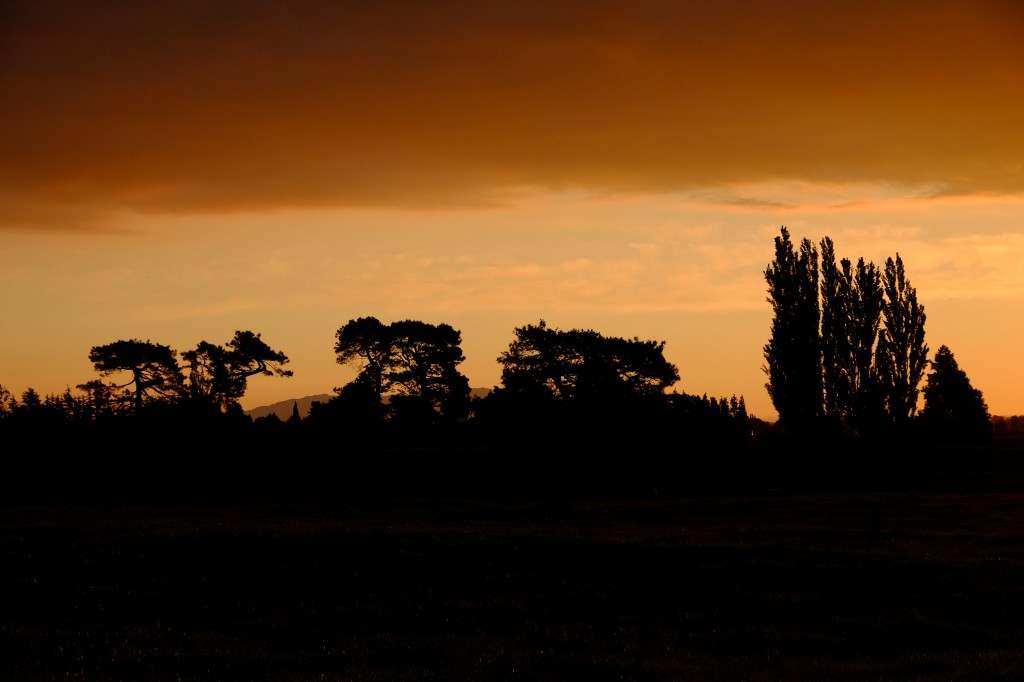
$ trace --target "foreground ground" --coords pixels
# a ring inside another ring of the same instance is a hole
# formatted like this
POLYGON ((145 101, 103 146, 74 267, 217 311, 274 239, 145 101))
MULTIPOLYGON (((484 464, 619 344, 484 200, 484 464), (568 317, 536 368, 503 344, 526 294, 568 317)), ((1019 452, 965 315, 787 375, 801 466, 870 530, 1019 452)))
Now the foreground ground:
POLYGON ((1024 496, 1009 485, 961 491, 954 486, 903 486, 897 490, 790 491, 766 487, 739 492, 677 492, 604 498, 475 500, 394 498, 233 502, 165 501, 158 504, 10 505, 0 510, 0 679, 23 680, 702 680, 1016 680, 1024 677, 1024 496))

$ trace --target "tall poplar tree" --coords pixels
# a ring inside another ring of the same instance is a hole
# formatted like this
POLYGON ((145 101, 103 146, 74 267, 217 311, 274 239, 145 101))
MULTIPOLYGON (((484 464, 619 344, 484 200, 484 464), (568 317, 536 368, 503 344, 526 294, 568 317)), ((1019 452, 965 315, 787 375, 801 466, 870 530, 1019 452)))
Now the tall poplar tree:
POLYGON ((923 305, 918 303, 915 289, 906 278, 902 260, 898 253, 894 262, 892 258, 887 259, 882 279, 885 298, 882 307, 883 328, 880 333, 876 357, 876 362, 885 397, 886 408, 890 419, 896 425, 903 425, 916 413, 919 394, 919 386, 927 366, 929 349, 924 340, 924 325, 926 318, 923 305))
POLYGON ((875 353, 881 319, 883 300, 883 290, 881 284, 881 271, 871 262, 865 263, 864 258, 859 258, 853 278, 852 315, 853 319, 851 340, 854 359, 854 371, 852 379, 852 395, 850 420, 855 430, 861 430, 879 418, 884 408, 884 397, 881 392, 875 359, 875 353))
POLYGON ((833 242, 828 236, 821 241, 821 342, 825 417, 835 426, 851 412, 856 368, 854 349, 855 326, 853 278, 850 261, 845 259, 837 266, 833 242))
POLYGON ((794 435, 806 434, 816 430, 823 412, 823 387, 821 346, 819 333, 820 313, 818 282, 818 251, 808 239, 802 240, 799 251, 795 249, 787 228, 782 227, 780 236, 775 238, 775 258, 764 272, 768 288, 768 300, 773 310, 771 336, 764 349, 766 364, 763 368, 768 376, 766 387, 783 425, 794 435))

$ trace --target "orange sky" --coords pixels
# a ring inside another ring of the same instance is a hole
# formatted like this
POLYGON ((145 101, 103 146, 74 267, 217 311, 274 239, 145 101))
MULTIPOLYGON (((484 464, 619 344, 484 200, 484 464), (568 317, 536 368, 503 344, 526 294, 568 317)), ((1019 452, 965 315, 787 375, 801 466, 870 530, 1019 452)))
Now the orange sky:
POLYGON ((253 379, 245 405, 328 391, 350 377, 333 363, 333 331, 361 314, 451 323, 464 332, 465 370, 476 387, 498 382, 497 354, 511 341, 513 327, 543 318, 558 327, 591 326, 604 333, 663 340, 688 392, 745 396, 754 413, 772 417, 760 367, 770 319, 761 272, 772 256, 772 238, 785 223, 797 237, 833 236, 839 254, 881 261, 899 251, 928 314, 927 339, 933 349, 946 343, 997 414, 1024 414, 1024 369, 1018 358, 1024 314, 1024 8, 1019 2, 569 2, 565 3, 101 2, 0 3, 0 213, 0 383, 14 390, 58 391, 95 377, 86 357, 91 346, 133 336, 187 350, 201 340, 224 343, 236 329, 253 329, 293 359, 294 379, 253 379))

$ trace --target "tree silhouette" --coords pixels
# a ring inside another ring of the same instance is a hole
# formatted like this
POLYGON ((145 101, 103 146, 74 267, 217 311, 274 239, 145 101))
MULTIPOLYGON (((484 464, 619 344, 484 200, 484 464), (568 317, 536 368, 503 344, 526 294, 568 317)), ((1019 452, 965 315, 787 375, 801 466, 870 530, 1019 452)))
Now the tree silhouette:
POLYGON ((203 341, 193 350, 182 353, 188 370, 186 384, 189 397, 200 402, 208 402, 225 412, 240 399, 246 391, 248 378, 257 375, 289 377, 294 373, 281 367, 290 361, 285 354, 274 350, 261 339, 261 335, 248 331, 236 331, 234 336, 224 347, 203 341))
POLYGON ((820 284, 821 288, 821 347, 823 378, 824 416, 834 426, 850 413, 856 374, 856 363, 854 349, 854 283, 850 260, 843 259, 840 267, 836 262, 833 241, 826 236, 821 242, 820 284))
POLYGON ((8 393, 4 395, 0 389, 0 400, 3 404, 1 419, 12 427, 11 432, 31 437, 35 439, 43 437, 48 438, 60 436, 69 424, 71 412, 67 407, 62 396, 50 395, 42 396, 34 388, 30 387, 21 393, 20 402, 8 393))
POLYGON ((97 380, 92 380, 76 386, 83 394, 80 399, 83 411, 87 414, 90 420, 102 419, 116 414, 121 406, 116 393, 116 386, 97 380))
POLYGON ((478 415, 504 439, 566 448, 618 446, 656 440, 670 431, 671 403, 665 390, 679 379, 678 370, 664 358, 664 342, 604 336, 593 330, 572 329, 565 331, 551 327, 542 321, 514 329, 514 340, 498 359, 502 367, 501 385, 478 405, 478 415))
POLYGON ((389 364, 392 352, 390 341, 390 330, 375 317, 365 317, 351 320, 338 330, 336 334, 337 341, 335 345, 336 360, 338 364, 345 365, 357 362, 363 364, 356 380, 367 387, 378 398, 384 394, 387 389, 384 380, 385 370, 389 364))
POLYGON ((293 407, 290 415, 286 423, 291 427, 295 428, 302 422, 302 418, 299 412, 297 401, 293 403, 293 407))
POLYGON ((207 402, 221 408, 228 402, 235 399, 237 391, 230 376, 228 352, 224 347, 201 340, 195 349, 181 353, 188 372, 186 382, 186 389, 189 397, 198 402, 207 402))
POLYGON ((436 325, 414 320, 404 320, 385 325, 374 317, 352 319, 337 331, 335 349, 338 364, 362 363, 362 367, 354 382, 369 389, 365 393, 379 401, 389 395, 389 417, 431 423, 441 418, 447 421, 457 421, 465 416, 469 406, 469 381, 457 368, 464 359, 461 349, 461 333, 445 323, 436 325))
POLYGON ((22 394, 20 404, 15 405, 15 411, 27 412, 40 409, 43 405, 43 399, 34 388, 29 387, 22 394))
POLYGON ((462 418, 467 412, 470 392, 468 378, 456 368, 465 360, 461 348, 461 333, 445 323, 436 325, 413 320, 405 320, 390 324, 393 355, 389 375, 390 386, 405 402, 438 411, 443 416, 450 419, 462 418))
POLYGON ((8 389, 1 384, 0 385, 0 421, 7 417, 12 413, 16 400, 8 389))
POLYGON ((880 384, 875 359, 875 350, 884 298, 880 273, 873 263, 866 263, 862 257, 854 270, 850 259, 843 259, 837 264, 832 240, 826 236, 821 243, 821 337, 824 404, 823 413, 830 427, 834 429, 844 422, 855 431, 878 422, 884 406, 884 398, 879 391, 880 384))
POLYGON ((851 386, 852 395, 848 418, 855 430, 870 429, 872 424, 881 420, 884 409, 884 399, 876 366, 874 360, 883 304, 883 291, 881 285, 881 273, 873 262, 865 263, 864 258, 859 258, 855 272, 851 304, 852 321, 849 327, 854 364, 851 386))
POLYGON ((943 345, 936 351, 924 390, 924 407, 919 416, 928 436, 944 442, 969 443, 985 442, 991 438, 993 430, 991 417, 981 391, 973 387, 967 375, 958 365, 953 354, 947 346, 943 345))
POLYGON ((319 440, 327 440, 335 438, 338 433, 346 433, 346 444, 353 446, 371 446, 379 444, 382 429, 385 424, 386 408, 380 396, 366 383, 357 379, 335 390, 337 394, 325 402, 316 401, 312 403, 309 413, 302 421, 302 429, 319 440))
POLYGON ((808 239, 803 239, 798 253, 784 226, 775 241, 775 258, 765 273, 773 316, 771 336, 764 349, 768 379, 766 386, 782 424, 790 434, 808 436, 827 425, 835 434, 842 423, 861 435, 876 433, 891 425, 904 429, 916 410, 919 386, 927 360, 928 347, 924 343, 925 312, 905 274, 902 258, 888 259, 884 272, 860 258, 855 269, 847 258, 837 262, 833 242, 826 236, 821 242, 820 274, 816 251, 808 239))
POLYGON ((289 377, 294 374, 289 370, 284 370, 280 366, 288 363, 290 359, 282 352, 276 351, 269 347, 261 338, 260 334, 249 331, 236 331, 235 336, 226 344, 230 354, 230 368, 233 375, 243 380, 256 375, 289 377))
POLYGON ((691 442, 716 442, 745 440, 750 434, 750 422, 743 397, 719 398, 691 395, 684 393, 673 393, 670 397, 674 412, 673 416, 676 428, 676 434, 691 442))
POLYGON ((823 412, 823 381, 820 337, 819 332, 820 313, 818 287, 818 252, 808 239, 803 239, 797 254, 787 228, 782 227, 780 236, 775 238, 775 258, 764 273, 768 287, 768 302, 772 305, 773 317, 770 339, 764 347, 765 371, 768 376, 766 387, 783 425, 793 434, 807 433, 816 429, 823 412))
POLYGON ((923 306, 918 303, 915 289, 906 278, 902 260, 898 254, 895 261, 891 258, 887 259, 883 277, 885 300, 882 307, 883 319, 883 328, 880 334, 876 356, 876 362, 886 398, 886 405, 891 419, 897 425, 903 425, 916 413, 919 393, 919 386, 927 365, 928 346, 924 342, 924 326, 926 318, 923 306))
POLYGON ((680 378, 677 369, 664 358, 664 342, 646 341, 604 336, 593 330, 561 330, 548 327, 542 319, 537 325, 526 325, 514 330, 515 337, 508 349, 499 356, 498 361, 502 366, 502 384, 507 392, 537 396, 546 395, 559 400, 589 399, 606 401, 659 396, 680 378))
POLYGON ((106 345, 93 347, 88 357, 103 377, 122 372, 130 372, 132 379, 124 384, 113 386, 117 389, 135 388, 130 393, 133 413, 138 413, 146 400, 165 400, 181 394, 183 377, 176 360, 176 352, 167 346, 137 339, 117 341, 106 345))

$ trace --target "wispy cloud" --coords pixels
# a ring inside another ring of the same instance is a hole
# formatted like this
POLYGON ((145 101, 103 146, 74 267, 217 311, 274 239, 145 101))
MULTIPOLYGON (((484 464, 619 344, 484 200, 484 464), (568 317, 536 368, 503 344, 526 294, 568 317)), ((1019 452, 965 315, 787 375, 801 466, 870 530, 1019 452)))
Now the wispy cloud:
POLYGON ((198 320, 214 320, 229 316, 235 316, 237 313, 256 310, 262 307, 260 302, 245 298, 230 298, 230 299, 211 301, 173 301, 146 304, 137 309, 136 317, 140 322, 155 321, 165 324, 177 320, 187 320, 191 322, 198 320))

